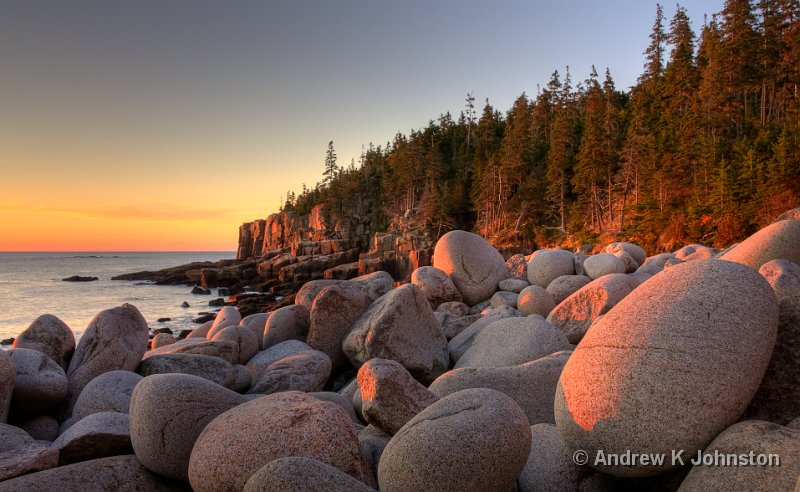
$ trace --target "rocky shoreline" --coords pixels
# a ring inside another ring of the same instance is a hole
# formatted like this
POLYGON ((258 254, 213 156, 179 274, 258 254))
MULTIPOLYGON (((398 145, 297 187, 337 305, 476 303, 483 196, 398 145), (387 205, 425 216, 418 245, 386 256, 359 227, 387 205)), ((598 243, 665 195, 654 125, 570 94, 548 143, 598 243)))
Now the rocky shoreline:
POLYGON ((160 272, 143 272, 124 279, 231 288, 237 304, 226 305, 182 339, 166 332, 152 334, 137 308, 128 304, 98 313, 77 345, 70 328, 53 315, 42 315, 14 340, 14 349, 0 355, 0 492, 27 490, 387 490, 682 490, 793 490, 800 485, 800 221, 796 210, 723 252, 698 244, 650 257, 632 243, 613 243, 599 251, 542 250, 506 258, 476 234, 456 230, 444 235, 431 250, 429 265, 416 264, 405 283, 385 270, 361 271, 363 257, 340 278, 292 267, 317 256, 268 251, 255 259, 195 264, 160 272), (271 297, 271 312, 249 312, 243 290, 258 284, 271 297), (778 456, 781 466, 761 464, 778 456))

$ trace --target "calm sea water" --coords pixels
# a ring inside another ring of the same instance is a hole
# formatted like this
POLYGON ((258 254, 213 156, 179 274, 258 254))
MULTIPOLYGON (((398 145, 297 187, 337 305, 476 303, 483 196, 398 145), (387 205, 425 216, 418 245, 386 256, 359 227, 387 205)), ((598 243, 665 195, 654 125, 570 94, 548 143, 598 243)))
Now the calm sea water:
POLYGON ((235 258, 235 252, 108 253, 71 253, 0 253, 0 339, 15 337, 41 314, 53 314, 68 324, 78 339, 97 312, 127 303, 135 305, 141 312, 151 327, 168 327, 174 330, 197 327, 191 320, 201 311, 212 311, 207 302, 217 296, 198 296, 190 294, 191 286, 164 286, 125 281, 111 281, 112 276, 146 270, 157 270, 197 261, 212 261, 235 258), (100 280, 86 283, 65 282, 61 280, 72 275, 95 276, 100 280), (157 318, 172 318, 169 322, 158 323, 157 318), (179 307, 185 300, 190 304, 190 308, 179 307))

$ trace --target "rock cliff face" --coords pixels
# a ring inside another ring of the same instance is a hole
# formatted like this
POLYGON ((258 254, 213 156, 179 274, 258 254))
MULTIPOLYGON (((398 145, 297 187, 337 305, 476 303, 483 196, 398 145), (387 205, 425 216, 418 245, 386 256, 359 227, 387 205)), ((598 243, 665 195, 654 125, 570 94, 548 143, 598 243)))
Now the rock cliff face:
POLYGON ((414 269, 420 266, 429 266, 434 240, 417 225, 412 211, 393 219, 386 232, 374 232, 378 228, 367 216, 358 214, 339 215, 326 210, 323 205, 316 205, 308 215, 301 216, 291 211, 272 214, 266 218, 242 224, 239 229, 239 242, 237 257, 239 261, 254 260, 258 265, 258 274, 263 278, 278 278, 282 281, 302 281, 317 277, 344 279, 380 270, 387 270, 397 280, 407 280, 414 269))

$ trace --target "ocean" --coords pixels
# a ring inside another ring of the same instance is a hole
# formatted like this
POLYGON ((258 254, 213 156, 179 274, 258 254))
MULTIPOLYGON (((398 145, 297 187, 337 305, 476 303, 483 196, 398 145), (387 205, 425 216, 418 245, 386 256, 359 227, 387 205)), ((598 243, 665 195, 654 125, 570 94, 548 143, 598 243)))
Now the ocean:
POLYGON ((209 308, 208 301, 217 297, 217 290, 212 288, 212 296, 191 295, 191 286, 165 286, 139 282, 110 280, 113 276, 147 270, 157 270, 198 261, 213 261, 235 258, 235 252, 121 252, 49 253, 0 253, 0 340, 16 336, 28 327, 34 319, 43 314, 55 315, 69 325, 78 340, 93 317, 100 311, 128 303, 136 306, 152 328, 167 327, 176 332, 197 327, 192 321, 200 311, 211 311, 216 308, 209 308), (99 281, 85 282, 65 282, 61 279, 74 275, 99 277, 99 281), (167 322, 157 323, 158 318, 172 318, 167 322), (190 308, 180 307, 185 300, 190 304, 190 308))

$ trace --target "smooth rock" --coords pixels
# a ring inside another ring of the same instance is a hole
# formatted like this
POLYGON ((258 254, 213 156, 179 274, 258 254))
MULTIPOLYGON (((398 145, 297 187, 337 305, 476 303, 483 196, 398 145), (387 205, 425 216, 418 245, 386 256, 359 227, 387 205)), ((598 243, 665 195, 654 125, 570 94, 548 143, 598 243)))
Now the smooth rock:
POLYGON ((521 313, 526 316, 533 314, 538 314, 545 317, 555 308, 556 304, 550 292, 544 288, 537 285, 531 285, 524 288, 519 295, 518 302, 518 308, 521 313))
MULTIPOLYGON (((628 254, 637 263, 637 267, 643 265, 647 258, 646 250, 635 244, 627 242, 613 242, 606 247, 605 252, 616 255, 624 253, 628 254)), ((636 271, 635 267, 630 271, 636 271)))
POLYGON ((16 375, 13 379, 12 410, 15 415, 33 416, 43 414, 55 407, 67 396, 68 381, 63 369, 53 359, 41 352, 33 349, 19 348, 8 351, 13 361, 16 375))
POLYGON ((259 350, 263 350, 263 338, 267 321, 271 314, 272 313, 256 313, 245 317, 240 321, 240 325, 249 327, 257 339, 259 344, 259 350))
POLYGON ((394 281, 389 273, 383 271, 379 271, 373 273, 357 277, 349 281, 321 279, 322 280, 313 280, 304 284, 298 292, 295 298, 295 303, 306 307, 310 311, 315 297, 326 287, 333 285, 337 285, 346 291, 356 290, 365 294, 373 301, 387 293, 394 288, 394 281))
POLYGON ((800 265, 791 262, 787 260, 779 259, 764 263, 758 271, 769 283, 776 295, 779 301, 783 299, 800 295, 800 265))
POLYGON ((332 490, 346 492, 369 492, 375 490, 335 467, 313 459, 304 457, 293 456, 278 459, 270 462, 253 474, 244 486, 244 492, 257 492, 316 491, 323 492, 332 490))
POLYGON ((285 391, 292 391, 313 392, 321 390, 330 376, 332 366, 329 357, 324 353, 314 350, 308 350, 289 355, 269 365, 262 373, 258 380, 254 381, 248 393, 253 394, 268 394, 285 391))
POLYGON ((340 470, 369 485, 375 485, 371 473, 362 455, 353 423, 342 408, 335 403, 323 401, 299 392, 283 392, 265 396, 237 406, 218 416, 208 424, 198 438, 192 451, 189 467, 190 482, 195 492, 241 490, 252 476, 265 465, 277 459, 292 456, 306 457, 319 460, 340 470))
POLYGON ((186 338, 187 339, 202 338, 206 338, 210 330, 214 323, 214 320, 210 320, 205 322, 191 332, 186 338))
POLYGON ((52 446, 55 449, 59 450, 59 466, 95 459, 128 454, 132 453, 130 434, 130 420, 128 414, 113 412, 103 412, 92 414, 78 421, 56 439, 52 446))
POLYGON ((498 314, 492 315, 482 316, 465 328, 448 342, 448 350, 450 359, 454 364, 467 351, 474 342, 475 338, 485 329, 493 323, 506 317, 498 314))
POLYGON ((59 423, 54 417, 46 415, 38 416, 19 424, 19 428, 28 433, 33 439, 41 441, 54 441, 57 437, 59 433, 59 423))
MULTIPOLYGON (((713 440, 703 452, 710 458, 720 457, 721 466, 693 466, 678 490, 683 492, 700 491, 716 491, 727 492, 733 490, 761 491, 766 492, 793 490, 800 475, 800 432, 776 424, 760 421, 751 420, 738 423, 726 429, 713 440), (780 465, 764 466, 752 465, 746 460, 744 465, 725 466, 726 457, 733 455, 737 458, 744 455, 748 461, 751 453, 757 456, 764 455, 765 461, 771 455, 780 459, 780 465)), ((692 452, 692 458, 696 458, 696 452, 692 452)))
POLYGON ((245 397, 205 379, 195 376, 180 374, 165 374, 148 376, 136 386, 131 399, 130 418, 131 443, 137 457, 147 468, 160 475, 186 481, 188 477, 189 459, 197 438, 209 422, 222 413, 247 401, 245 397))
POLYGON ((252 376, 249 369, 243 365, 238 364, 233 366, 234 370, 234 380, 233 384, 230 388, 237 392, 242 393, 246 392, 252 386, 252 376))
POLYGON ((772 223, 746 239, 721 257, 722 260, 733 261, 750 267, 758 271, 764 263, 777 259, 783 259, 800 265, 800 220, 790 219, 772 223))
POLYGON ((392 360, 375 358, 368 361, 358 370, 358 381, 362 399, 362 413, 368 422, 389 434, 393 435, 412 418, 425 408, 435 402, 438 398, 413 378, 403 366, 392 360))
POLYGON ((470 306, 490 298, 495 291, 500 280, 508 278, 508 270, 502 256, 494 247, 478 235, 466 231, 456 230, 447 233, 440 238, 436 244, 433 259, 433 265, 447 274, 460 293, 463 301, 470 306))
POLYGON ((348 398, 341 394, 335 392, 323 391, 318 392, 311 392, 310 395, 318 399, 335 403, 341 406, 346 412, 354 423, 361 424, 361 422, 355 412, 352 402, 352 396, 348 398))
POLYGON ((643 273, 652 276, 664 270, 667 265, 674 265, 684 263, 681 259, 676 258, 672 253, 664 253, 656 255, 647 258, 643 265, 637 270, 637 273, 643 273))
POLYGON ((257 353, 246 365, 251 374, 252 380, 254 382, 258 381, 265 370, 273 363, 290 355, 313 349, 305 343, 297 340, 287 340, 257 353))
POLYGON ((354 324, 369 307, 372 302, 367 294, 356 290, 347 291, 337 286, 330 286, 323 289, 315 298, 311 306, 310 325, 306 342, 310 347, 326 354, 330 359, 334 370, 346 366, 349 362, 342 348, 342 344, 354 324))
POLYGON ((556 387, 561 373, 571 351, 560 351, 545 357, 519 365, 500 367, 472 367, 455 369, 444 374, 431 384, 429 391, 440 398, 465 389, 474 388, 490 388, 501 392, 513 398, 524 411, 530 424, 555 422, 553 407, 556 387))
POLYGON ((8 490, 16 492, 19 490, 27 490, 20 488, 7 488, 15 482, 14 478, 27 474, 56 467, 58 464, 58 450, 53 449, 46 445, 34 442, 4 452, 0 452, 0 491, 8 490))
POLYGON ((411 279, 411 283, 418 286, 429 301, 433 309, 446 302, 461 302, 462 298, 460 293, 453 283, 448 274, 437 268, 430 266, 422 266, 412 272, 411 279))
POLYGON ((391 435, 387 434, 373 425, 368 425, 359 431, 358 438, 363 454, 373 474, 377 477, 377 472, 380 459, 385 448, 391 439, 391 435))
POLYGON ((178 340, 176 343, 146 352, 143 358, 145 360, 153 356, 171 354, 205 355, 217 357, 232 364, 238 363, 239 357, 239 345, 235 342, 228 340, 210 340, 202 338, 189 338, 182 340, 178 340))
POLYGON ((28 328, 17 337, 13 344, 13 348, 24 348, 36 350, 46 354, 62 367, 66 369, 74 351, 76 344, 73 332, 65 323, 55 316, 48 314, 44 314, 35 319, 28 328))
POLYGON ((465 316, 469 314, 469 306, 468 306, 462 302, 446 302, 441 304, 436 308, 435 312, 437 312, 459 316, 465 316))
POLYGON ((73 415, 75 419, 80 420, 93 413, 106 412, 112 412, 129 413, 131 396, 136 385, 143 379, 140 375, 130 371, 110 371, 95 378, 87 384, 79 396, 74 408, 73 415))
POLYGON ((518 479, 518 492, 545 492, 566 490, 583 491, 593 491, 614 490, 613 483, 606 477, 586 465, 581 466, 574 463, 573 454, 565 446, 555 426, 551 423, 540 423, 531 426, 531 450, 524 468, 518 479))
POLYGON ((125 370, 134 371, 141 361, 147 347, 149 330, 147 323, 137 308, 129 304, 123 304, 122 306, 100 312, 90 323, 83 335, 71 360, 67 372, 69 384, 64 410, 67 415, 71 412, 75 402, 83 389, 90 381, 101 374, 115 370, 125 370))
POLYGON ((482 318, 482 315, 478 314, 462 316, 452 316, 445 319, 442 325, 442 330, 448 340, 452 339, 462 332, 478 320, 482 318))
POLYGON ((564 250, 536 250, 529 260, 527 270, 529 284, 536 285, 545 288, 556 278, 563 275, 571 275, 575 274, 575 258, 571 252, 564 250))
POLYGON ((547 321, 558 327, 567 337, 571 343, 578 344, 590 328, 594 319, 606 313, 639 286, 639 281, 621 273, 605 276, 591 282, 567 298, 555 307, 547 317, 547 321))
POLYGON ((530 284, 526 280, 514 278, 509 278, 499 281, 498 286, 499 290, 508 292, 519 293, 526 287, 530 284))
POLYGON ((235 379, 234 369, 232 365, 226 361, 219 358, 207 355, 189 354, 166 354, 149 357, 142 362, 138 371, 140 375, 145 377, 158 374, 169 374, 173 373, 186 374, 201 377, 220 385, 229 388, 233 387, 235 379))
POLYGON ((263 336, 262 345, 265 349, 288 340, 303 340, 308 333, 310 324, 309 309, 303 305, 295 304, 294 305, 286 306, 273 311, 266 323, 263 336))
POLYGON ((514 308, 517 306, 517 300, 520 295, 515 293, 504 291, 499 291, 494 294, 490 300, 490 306, 495 308, 503 306, 508 306, 514 308))
POLYGON ((391 440, 382 454, 378 469, 379 489, 386 492, 431 490, 454 491, 511 490, 529 455, 531 438, 530 427, 523 411, 510 397, 491 389, 478 388, 460 391, 443 398, 425 409, 407 423, 391 440))
POLYGON ((206 338, 211 339, 220 331, 228 326, 237 326, 241 321, 241 315, 238 309, 234 306, 224 306, 216 315, 213 323, 206 336, 206 338))
POLYGON ((453 368, 474 367, 500 367, 517 365, 536 360, 559 351, 566 349, 569 343, 565 335, 556 327, 544 320, 534 318, 525 317, 521 318, 510 318, 496 321, 478 334, 471 346, 458 360, 453 368))
POLYGON ((626 268, 624 263, 615 255, 607 253, 593 255, 588 257, 584 263, 584 269, 585 275, 594 280, 606 275, 613 274, 622 274, 626 273, 626 268))
POLYGON ((217 332, 212 339, 214 341, 230 341, 236 343, 238 347, 238 364, 246 364, 259 350, 260 342, 256 336, 250 328, 245 326, 237 325, 235 326, 228 326, 217 332))
POLYGON ((161 334, 156 334, 150 342, 150 349, 156 349, 164 346, 173 344, 177 341, 172 335, 164 333, 159 333, 161 334))
POLYGON ((591 279, 584 275, 564 275, 555 279, 548 285, 546 289, 551 295, 556 306, 565 300, 565 299, 590 283, 591 279))
MULTIPOLYGON (((688 262, 669 268, 646 282, 619 303, 589 330, 566 364, 556 391, 555 414, 557 426, 569 450, 582 449, 593 457, 600 448, 606 453, 665 453, 668 457, 673 450, 701 450, 720 432, 739 418, 756 392, 769 362, 777 333, 778 317, 777 301, 766 281, 751 268, 725 261, 703 260, 688 262)), ((595 465, 598 470, 618 476, 651 476, 674 468, 670 459, 662 465, 612 466, 595 465)))
POLYGON ((132 454, 92 460, 33 473, 0 483, 0 492, 44 492, 59 491, 104 492, 112 491, 122 492, 146 491, 151 492, 175 492, 176 485, 149 471, 132 454))
POLYGON ((387 358, 398 361, 416 378, 424 382, 432 381, 446 370, 448 366, 447 341, 435 317, 428 301, 419 288, 412 284, 406 284, 393 290, 374 302, 355 324, 343 343, 343 350, 353 364, 358 367, 371 358, 387 358))

